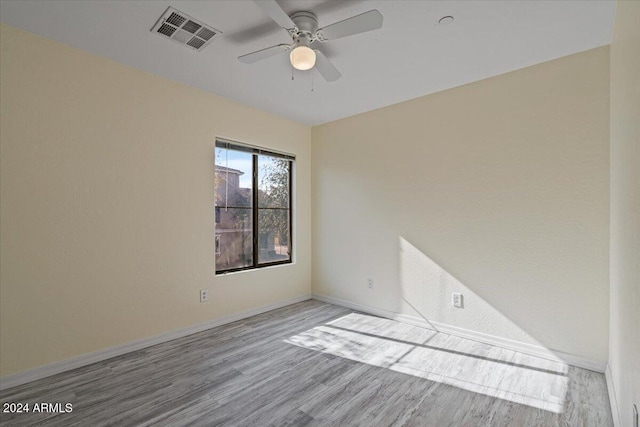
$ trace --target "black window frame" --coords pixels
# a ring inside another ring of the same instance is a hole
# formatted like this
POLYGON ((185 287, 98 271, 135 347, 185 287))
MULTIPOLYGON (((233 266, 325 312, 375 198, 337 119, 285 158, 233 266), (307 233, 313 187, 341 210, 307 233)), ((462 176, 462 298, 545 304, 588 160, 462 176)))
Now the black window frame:
MULTIPOLYGON (((280 153, 259 147, 218 138, 216 138, 215 144, 215 148, 222 148, 244 152, 252 154, 252 204, 251 208, 252 222, 252 265, 219 270, 216 264, 215 271, 215 275, 223 275, 229 273, 241 271, 253 270, 280 265, 293 264, 293 245, 294 239, 293 234, 293 214, 294 210, 293 181, 293 165, 295 161, 295 156, 288 154, 280 153), (259 212, 258 201, 259 196, 258 189, 258 155, 268 156, 288 160, 289 221, 289 237, 288 241, 289 245, 289 259, 263 263, 259 263, 259 239, 258 216, 259 212)), ((217 214, 220 207, 215 207, 217 214)), ((214 155, 214 171, 215 169, 215 153, 214 155)), ((215 219, 216 227, 219 220, 215 219)), ((215 253, 214 258, 214 265, 215 261, 215 253)))

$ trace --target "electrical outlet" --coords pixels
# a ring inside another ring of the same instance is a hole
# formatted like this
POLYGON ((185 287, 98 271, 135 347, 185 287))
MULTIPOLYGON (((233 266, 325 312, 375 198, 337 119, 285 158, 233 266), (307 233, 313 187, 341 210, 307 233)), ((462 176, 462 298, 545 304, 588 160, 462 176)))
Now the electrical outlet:
POLYGON ((452 296, 452 305, 455 307, 459 308, 463 308, 463 297, 461 293, 453 293, 452 296))
POLYGON ((368 279, 368 287, 369 289, 373 289, 374 286, 373 279, 368 279))
POLYGON ((208 290, 200 290, 200 301, 201 303, 206 302, 209 300, 208 295, 208 290))

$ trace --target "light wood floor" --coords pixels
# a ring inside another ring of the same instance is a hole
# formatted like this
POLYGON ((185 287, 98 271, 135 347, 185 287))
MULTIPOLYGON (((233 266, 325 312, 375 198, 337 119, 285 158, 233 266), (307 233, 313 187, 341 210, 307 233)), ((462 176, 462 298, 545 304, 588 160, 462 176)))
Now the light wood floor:
POLYGON ((0 425, 101 426, 197 425, 208 426, 438 426, 613 426, 604 376, 598 373, 401 323, 379 318, 317 301, 307 301, 105 361, 1 392, 0 402, 57 402, 74 404, 72 413, 2 415, 0 425))

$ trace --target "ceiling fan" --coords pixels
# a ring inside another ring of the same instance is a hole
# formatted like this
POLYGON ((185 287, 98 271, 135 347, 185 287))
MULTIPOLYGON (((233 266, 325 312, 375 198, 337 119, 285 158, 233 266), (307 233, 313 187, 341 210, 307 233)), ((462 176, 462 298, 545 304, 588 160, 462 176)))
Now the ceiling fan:
POLYGON ((249 64, 283 53, 290 52, 291 65, 298 70, 308 70, 315 67, 327 82, 332 82, 340 78, 341 74, 322 52, 311 45, 317 42, 325 42, 381 28, 383 21, 383 15, 377 10, 372 10, 318 29, 318 21, 316 15, 311 12, 305 11, 296 12, 288 16, 275 0, 253 0, 259 7, 279 25, 289 33, 293 40, 293 44, 279 44, 237 57, 239 61, 249 64))

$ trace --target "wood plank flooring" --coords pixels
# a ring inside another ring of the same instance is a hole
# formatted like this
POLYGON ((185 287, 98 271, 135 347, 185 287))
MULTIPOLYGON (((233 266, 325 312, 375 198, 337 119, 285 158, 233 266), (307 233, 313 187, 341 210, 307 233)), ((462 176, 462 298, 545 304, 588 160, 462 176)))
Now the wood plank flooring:
POLYGON ((0 402, 24 402, 71 403, 74 409, 69 413, 0 414, 0 426, 184 426, 459 426, 613 426, 604 376, 598 373, 405 324, 316 301, 307 301, 293 305, 0 392, 0 402))

